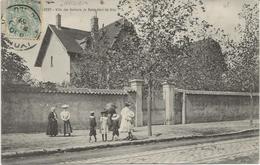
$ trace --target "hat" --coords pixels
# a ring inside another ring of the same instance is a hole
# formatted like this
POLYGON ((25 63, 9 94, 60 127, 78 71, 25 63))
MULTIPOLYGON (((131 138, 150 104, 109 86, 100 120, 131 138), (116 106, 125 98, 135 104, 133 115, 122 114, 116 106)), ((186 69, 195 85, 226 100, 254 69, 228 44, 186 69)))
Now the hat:
POLYGON ((51 107, 51 111, 55 110, 56 108, 55 107, 51 107))
POLYGON ((100 112, 102 113, 100 114, 107 113, 107 110, 105 110, 100 112))
POLYGON ((90 111, 90 114, 94 114, 94 111, 90 111))
POLYGON ((63 109, 64 107, 64 109, 69 107, 69 105, 65 104, 61 106, 63 109))
POLYGON ((129 102, 125 102, 125 106, 130 106, 131 104, 129 102))
POLYGON ((113 114, 112 119, 113 120, 118 120, 120 116, 117 114, 113 114))

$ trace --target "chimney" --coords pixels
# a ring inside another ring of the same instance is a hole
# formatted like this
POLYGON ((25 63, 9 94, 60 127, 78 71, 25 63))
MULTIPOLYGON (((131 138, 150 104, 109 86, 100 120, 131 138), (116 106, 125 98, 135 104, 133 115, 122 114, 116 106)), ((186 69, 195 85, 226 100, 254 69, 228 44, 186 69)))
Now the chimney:
POLYGON ((99 26, 98 27, 98 22, 97 11, 95 11, 95 15, 92 17, 91 22, 91 32, 98 32, 99 26))
POLYGON ((61 27, 61 15, 58 13, 56 16, 56 26, 59 30, 61 27))
POLYGON ((97 15, 97 11, 95 11, 95 15, 92 17, 91 22, 91 34, 94 41, 95 43, 98 39, 99 33, 98 18, 97 15))

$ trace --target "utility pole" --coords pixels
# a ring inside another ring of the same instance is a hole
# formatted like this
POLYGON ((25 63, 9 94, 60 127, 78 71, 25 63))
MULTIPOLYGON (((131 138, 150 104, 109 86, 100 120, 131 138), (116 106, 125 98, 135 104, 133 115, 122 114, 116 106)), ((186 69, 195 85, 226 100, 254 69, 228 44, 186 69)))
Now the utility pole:
MULTIPOLYGON (((148 118, 147 122, 148 128, 148 136, 152 136, 152 118, 151 114, 152 115, 151 111, 152 107, 152 84, 153 86, 151 71, 152 73, 152 69, 154 64, 152 62, 151 64, 148 75, 148 90, 147 105, 148 103, 147 108, 147 114, 148 118)), ((154 0, 153 0, 152 5, 152 11, 153 13, 151 17, 150 18, 151 23, 153 28, 154 28, 154 13, 155 9, 154 4, 154 0)), ((152 33, 151 47, 149 48, 153 50, 150 52, 154 53, 154 32, 150 32, 152 33)))
POLYGON ((148 87, 148 91, 147 104, 148 104, 147 107, 147 115, 148 121, 147 119, 148 132, 148 136, 152 136, 152 126, 150 125, 152 125, 151 121, 152 123, 151 117, 152 99, 151 94, 152 96, 152 87, 151 74, 149 73, 148 87))

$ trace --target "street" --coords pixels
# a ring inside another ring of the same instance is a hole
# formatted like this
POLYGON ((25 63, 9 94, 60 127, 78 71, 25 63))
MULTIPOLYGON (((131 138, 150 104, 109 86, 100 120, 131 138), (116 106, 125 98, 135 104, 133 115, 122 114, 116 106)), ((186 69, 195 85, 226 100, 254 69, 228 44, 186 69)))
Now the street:
POLYGON ((61 153, 54 154, 21 158, 11 158, 2 160, 3 164, 21 165, 24 164, 76 164, 99 163, 170 163, 258 163, 259 143, 258 136, 251 137, 249 136, 245 136, 241 137, 219 137, 200 139, 192 139, 188 140, 154 143, 143 145, 137 145, 125 146, 102 149, 98 149, 86 151, 61 153))
MULTIPOLYGON (((255 157, 258 153, 258 138, 245 138, 247 139, 231 140, 224 141, 213 143, 209 143, 186 146, 168 148, 159 150, 143 152, 120 156, 115 156, 104 158, 84 160, 68 162, 65 162, 65 164, 75 164, 96 163, 155 163, 217 163, 219 162, 228 163, 234 159, 240 158, 240 161, 244 163, 242 159, 245 157, 249 157, 251 156, 255 157)), ((252 162, 250 163, 257 163, 257 159, 252 162)), ((59 164, 64 164, 63 162, 59 164)))

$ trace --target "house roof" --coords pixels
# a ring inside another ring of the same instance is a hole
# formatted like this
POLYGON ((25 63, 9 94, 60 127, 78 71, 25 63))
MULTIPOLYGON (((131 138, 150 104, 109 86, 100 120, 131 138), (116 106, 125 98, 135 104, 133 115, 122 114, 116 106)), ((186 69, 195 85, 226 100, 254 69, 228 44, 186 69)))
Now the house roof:
POLYGON ((108 46, 112 46, 115 41, 116 40, 118 35, 122 29, 122 25, 124 24, 124 20, 122 19, 119 20, 114 22, 100 29, 100 31, 101 35, 102 34, 100 39, 99 37, 99 44, 108 46))
POLYGON ((62 29, 58 29, 55 25, 49 25, 49 26, 54 33, 55 33, 66 49, 69 53, 76 53, 80 54, 84 52, 83 51, 78 42, 77 41, 77 40, 81 40, 86 37, 91 37, 91 33, 89 32, 76 29, 69 28, 63 27, 60 28, 62 29))
MULTIPOLYGON (((35 64, 36 67, 41 67, 42 64, 49 44, 51 35, 54 34, 56 35, 68 53, 69 54, 73 53, 78 54, 82 54, 85 52, 84 51, 80 44, 85 41, 89 38, 92 40, 91 33, 92 32, 69 28, 65 27, 58 28, 54 25, 49 24, 42 42, 37 58, 35 64)), ((112 46, 116 39, 122 28, 122 23, 123 25, 125 20, 121 19, 119 20, 114 22, 100 29, 99 28, 99 33, 103 35, 98 39, 98 43, 101 47, 106 48, 112 46)))

